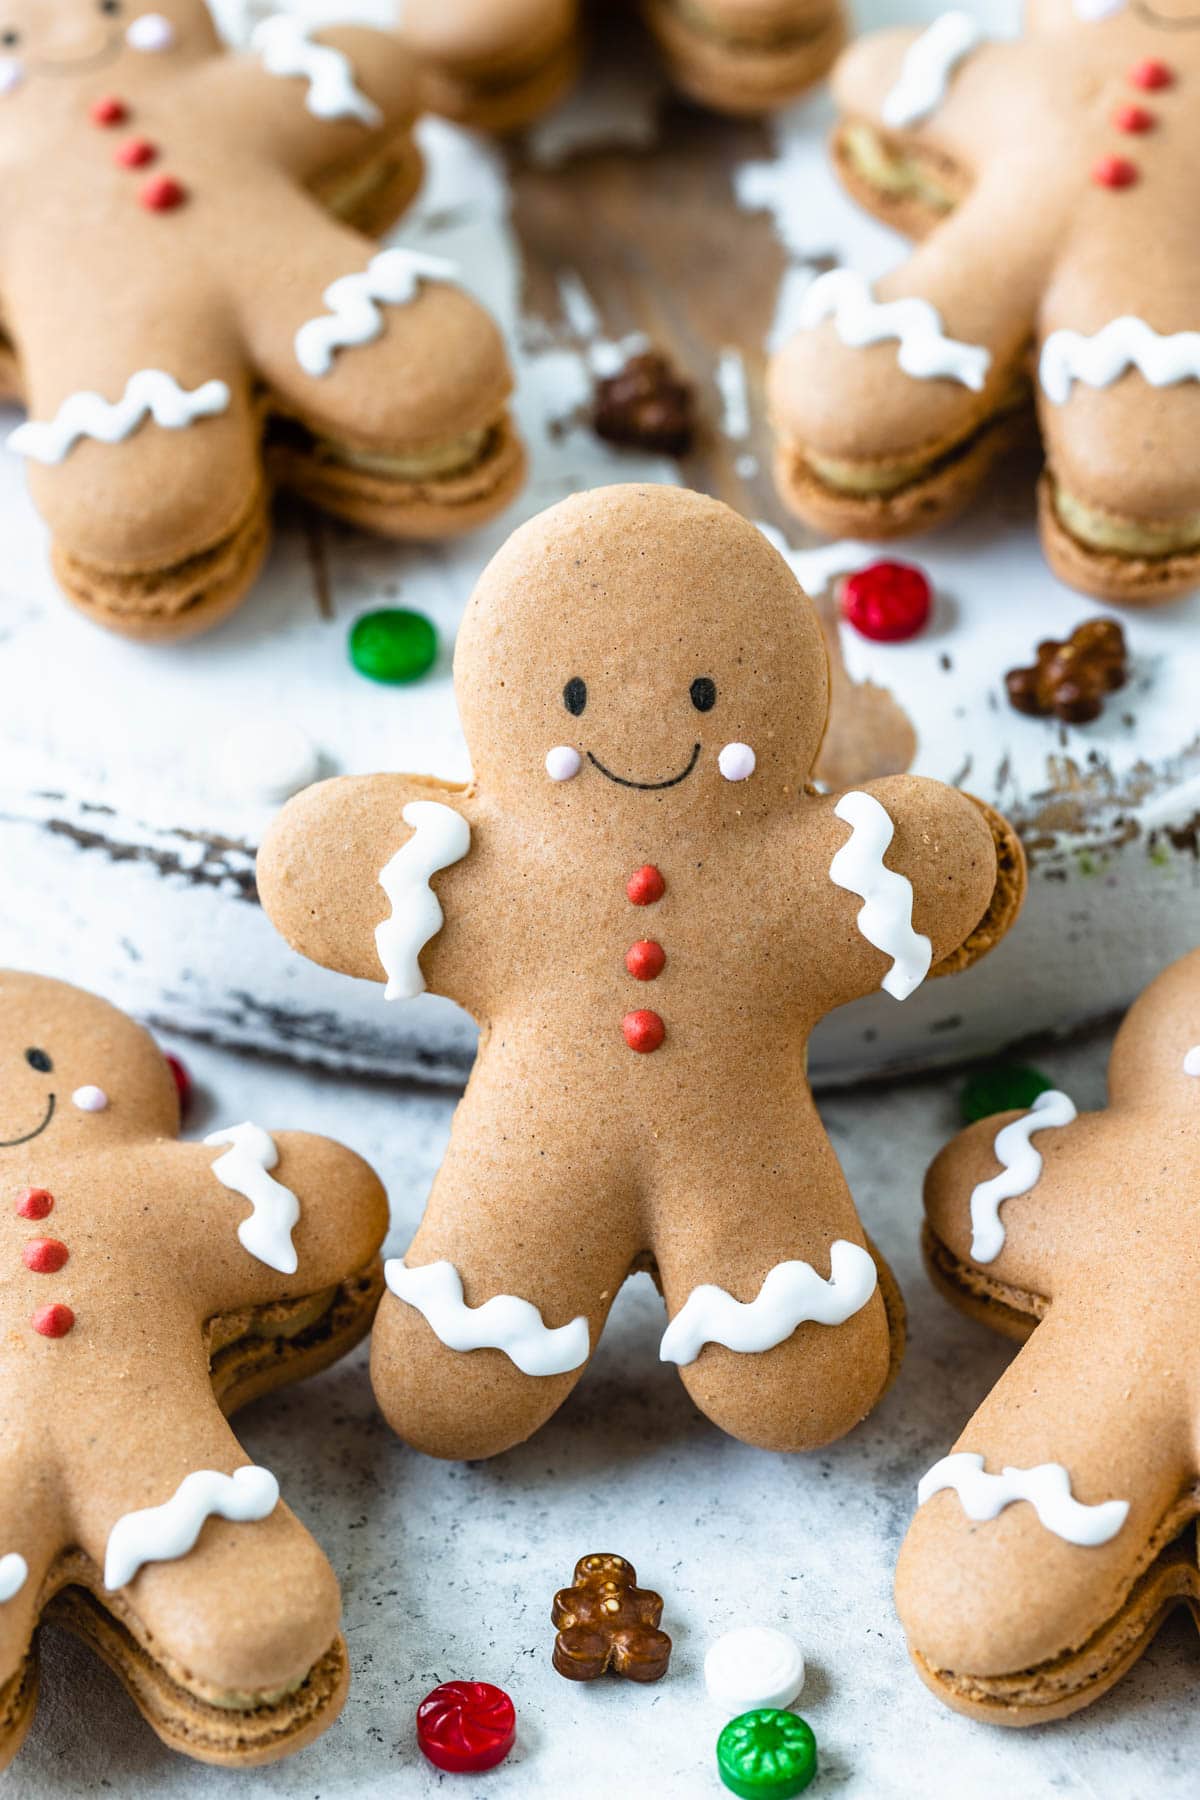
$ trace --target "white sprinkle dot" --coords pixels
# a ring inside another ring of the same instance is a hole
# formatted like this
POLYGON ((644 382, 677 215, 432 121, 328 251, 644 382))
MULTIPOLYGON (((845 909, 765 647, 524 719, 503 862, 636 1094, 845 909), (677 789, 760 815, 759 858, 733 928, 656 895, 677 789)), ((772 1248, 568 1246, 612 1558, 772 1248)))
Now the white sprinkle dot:
POLYGON ((718 755, 718 766, 725 779, 735 782, 745 780, 753 774, 756 766, 756 754, 748 744, 735 742, 725 745, 718 755))
POLYGON ((559 782, 570 780, 579 773, 583 761, 578 751, 571 746, 556 746, 547 753, 545 760, 546 773, 552 781, 559 782))
POLYGON ((126 33, 126 42, 133 49, 144 52, 156 52, 168 49, 175 43, 175 30, 169 19, 162 14, 153 12, 140 15, 131 22, 126 33))
POLYGON ((82 1111, 94 1113, 105 1110, 109 1103, 107 1094, 97 1086, 88 1084, 80 1087, 74 1091, 72 1098, 73 1104, 82 1111))
POLYGON ((0 57, 0 93, 7 93, 12 91, 20 85, 24 77, 23 64, 15 57, 0 57))
POLYGON ((1189 1049, 1184 1060, 1183 1067, 1185 1074, 1194 1077, 1200 1077, 1200 1044, 1189 1049))

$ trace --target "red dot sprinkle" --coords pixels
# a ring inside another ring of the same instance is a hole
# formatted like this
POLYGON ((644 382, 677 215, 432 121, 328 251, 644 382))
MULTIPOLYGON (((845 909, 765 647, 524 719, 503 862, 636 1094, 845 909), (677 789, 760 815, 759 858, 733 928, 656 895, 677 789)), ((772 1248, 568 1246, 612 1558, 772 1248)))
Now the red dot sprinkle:
POLYGON ((426 1758, 438 1768, 453 1773, 479 1772, 498 1765, 509 1754, 516 1737, 516 1718, 513 1703, 504 1691, 488 1682, 457 1680, 441 1684, 427 1695, 417 1708, 416 1723, 418 1745, 426 1758))
POLYGON ((647 1010, 629 1012, 622 1021, 622 1030, 626 1043, 631 1050, 643 1054, 654 1052, 662 1045, 666 1034, 664 1022, 657 1013, 647 1010))
POLYGON ((26 1243, 22 1251, 23 1261, 28 1269, 37 1273, 56 1273, 65 1265, 69 1257, 68 1247, 59 1240, 51 1238, 35 1238, 26 1243))
POLYGON ((665 965, 666 955, 661 945, 654 940, 642 940, 634 943, 626 953, 625 964, 628 973, 637 980, 647 981, 656 979, 665 965))
POLYGON ((1154 91, 1163 89, 1172 85, 1175 79, 1173 70, 1168 64, 1158 59, 1148 58, 1131 67, 1127 78, 1132 85, 1144 91, 1154 91))
POLYGON ((114 152, 114 160, 119 167, 136 168, 145 166, 154 161, 158 154, 157 146, 148 140, 141 138, 130 138, 121 143, 114 152))
POLYGON ((843 616, 861 635, 872 641, 897 642, 912 638, 925 626, 930 615, 932 600, 930 583, 921 569, 903 562, 881 561, 849 575, 842 585, 840 605, 843 616))
POLYGON ((39 1188, 29 1187, 18 1193, 15 1210, 18 1216, 32 1220, 40 1220, 49 1215, 55 1205, 53 1195, 47 1190, 39 1188))
POLYGON ((139 202, 149 211, 170 211, 182 205, 188 196, 185 189, 173 176, 161 175, 149 179, 139 191, 139 202))
POLYGON ((626 884, 627 897, 632 904, 641 906, 655 903, 661 899, 665 892, 665 882, 659 870, 654 865, 644 865, 632 874, 626 884))
POLYGON ((167 1052, 165 1058, 174 1079, 178 1095, 181 1115, 186 1115, 192 1095, 192 1082, 189 1071, 181 1059, 167 1052))
POLYGON ((1092 179, 1096 184, 1112 189, 1122 189, 1132 185, 1138 180, 1138 170, 1136 164, 1123 157, 1108 155, 1099 159, 1094 165, 1092 171, 1092 179))
POLYGON ((75 1316, 71 1308, 63 1303, 53 1303, 37 1309, 32 1318, 33 1329, 43 1336, 50 1338, 61 1338, 68 1334, 74 1326, 75 1316))
POLYGON ((109 128, 125 122, 128 116, 128 111, 124 102, 114 96, 104 96, 93 102, 90 109, 90 117, 94 125, 103 128, 109 128))
POLYGON ((1155 114, 1147 108, 1134 103, 1124 103, 1117 108, 1112 119, 1117 129, 1127 133, 1140 134, 1150 131, 1156 123, 1155 114))

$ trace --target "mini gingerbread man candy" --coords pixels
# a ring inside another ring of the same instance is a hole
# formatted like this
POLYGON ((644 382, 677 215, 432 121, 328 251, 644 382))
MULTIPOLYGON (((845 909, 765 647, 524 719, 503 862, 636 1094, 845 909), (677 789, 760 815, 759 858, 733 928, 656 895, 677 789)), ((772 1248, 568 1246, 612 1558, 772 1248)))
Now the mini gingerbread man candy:
POLYGON ((146 1033, 105 1002, 54 980, 0 972, 0 1446, 0 1765, 13 1757, 32 1722, 38 1686, 35 1628, 43 1616, 78 1632, 115 1671, 152 1727, 169 1746, 204 1761, 236 1766, 270 1761, 299 1747, 333 1723, 345 1697, 349 1673, 335 1576, 317 1545, 280 1498, 274 1475, 251 1464, 222 1415, 283 1383, 323 1368, 366 1332, 382 1285, 377 1253, 387 1226, 385 1194, 367 1165, 326 1139, 242 1123, 198 1143, 178 1143, 179 1095, 169 1064, 146 1033))
POLYGON ((834 141, 838 170, 856 199, 922 241, 910 260, 872 286, 850 269, 821 275, 803 298, 800 333, 777 355, 770 378, 770 405, 780 443, 777 476, 784 499, 806 520, 835 534, 891 539, 950 515, 970 499, 1003 449, 1026 430, 1031 375, 1046 457, 1039 502, 1043 546, 1057 576, 1088 594, 1135 604, 1168 600, 1200 580, 1200 345, 1195 308, 1197 269, 1194 235, 1179 227, 1200 145, 1200 18, 1191 0, 1031 0, 1024 42, 988 42, 969 11, 950 12, 924 30, 875 33, 846 53, 833 78, 843 117, 834 141))
POLYGON ((239 604, 267 549, 269 486, 280 482, 342 517, 396 537, 439 537, 484 520, 511 498, 522 475, 522 453, 506 417, 509 367, 494 323, 454 282, 450 264, 398 248, 378 252, 362 231, 380 232, 412 199, 422 167, 410 133, 417 100, 410 53, 393 35, 348 27, 311 34, 294 18, 265 20, 244 56, 223 50, 202 0, 162 0, 160 12, 94 0, 7 0, 0 17, 0 163, 5 169, 0 304, 6 327, 0 386, 26 404, 30 417, 8 440, 26 458, 33 496, 51 531, 55 571, 68 596, 97 622, 139 639, 177 638, 209 627, 239 604))
POLYGON ((757 529, 714 500, 674 488, 623 486, 575 496, 521 528, 487 568, 466 611, 454 659, 457 695, 475 774, 463 789, 397 773, 332 780, 297 795, 268 834, 257 864, 263 906, 294 947, 326 966, 386 983, 393 999, 430 989, 460 1001, 482 1024, 481 1049, 420 1229, 404 1260, 393 1260, 372 1352, 375 1392, 397 1432, 439 1456, 480 1458, 527 1438, 561 1403, 584 1370, 621 1283, 634 1267, 655 1267, 671 1318, 659 1354, 678 1365, 695 1403, 727 1430, 759 1445, 795 1449, 828 1442, 864 1417, 897 1366, 903 1328, 891 1276, 869 1248, 806 1084, 805 1040, 826 1011, 880 987, 902 999, 933 969, 965 965, 1004 934, 1022 899, 1024 866, 1008 827, 967 798, 934 782, 900 776, 842 796, 817 796, 807 781, 826 723, 828 666, 816 616, 783 559, 757 529))
POLYGON ((900 1556, 895 1594, 917 1670, 941 1700, 972 1716, 1014 1726, 1066 1716, 1106 1692, 1139 1656, 1171 1605, 1200 1603, 1195 1530, 1200 1491, 1194 1373, 1200 1351, 1195 1217, 1200 1167, 1200 958, 1197 951, 1172 966, 1135 1002, 1117 1037, 1110 1065, 1108 1110, 1079 1116, 1067 1095, 1048 1090, 1029 1112, 982 1120, 955 1139, 934 1163, 926 1184, 926 1253, 938 1288, 966 1312, 1027 1343, 957 1441, 919 1484, 920 1506, 900 1556))
POLYGON ((576 1563, 572 1586, 556 1593, 550 1617, 557 1630, 552 1659, 558 1673, 573 1681, 591 1681, 608 1672, 642 1683, 656 1682, 666 1674, 672 1646, 670 1637, 659 1628, 663 1606, 661 1595, 637 1586, 636 1570, 620 1555, 604 1553, 585 1556, 576 1563))

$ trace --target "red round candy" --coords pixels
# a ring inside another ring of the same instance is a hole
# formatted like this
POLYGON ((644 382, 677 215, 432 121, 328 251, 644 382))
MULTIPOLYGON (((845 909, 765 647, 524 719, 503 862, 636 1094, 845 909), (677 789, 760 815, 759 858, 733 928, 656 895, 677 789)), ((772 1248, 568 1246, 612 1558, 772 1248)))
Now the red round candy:
POLYGON ((1152 129, 1156 122, 1155 114, 1149 109, 1134 103, 1126 103, 1119 106, 1114 113, 1114 124, 1120 131, 1137 134, 1144 133, 1152 129))
POLYGON ((157 147, 145 138, 129 138, 119 145, 114 153, 114 160, 120 167, 133 168, 145 166, 153 161, 158 153, 157 147))
POLYGON ((1133 185, 1138 179, 1137 165, 1128 159, 1113 155, 1107 155, 1100 158, 1094 165, 1092 171, 1092 179, 1096 184, 1113 189, 1121 189, 1133 185))
POLYGON ((111 127, 124 122, 128 116, 126 104, 114 96, 104 96, 93 102, 90 111, 91 120, 96 125, 103 128, 111 127))
POLYGON ((666 1034, 664 1022, 657 1013, 647 1010, 629 1012, 622 1021, 623 1034, 628 1047, 636 1052, 644 1054, 654 1052, 662 1045, 666 1034))
POLYGON ((846 577, 841 589, 841 608, 844 618, 863 636, 873 641, 900 642, 915 636, 929 620, 932 599, 929 581, 919 568, 902 562, 880 561, 846 577))
POLYGON ((47 1237, 32 1239, 23 1246, 22 1256, 27 1269, 37 1273, 56 1273, 65 1265, 69 1257, 68 1246, 59 1240, 47 1237))
POLYGON ((166 211, 174 209, 183 204, 187 196, 185 188, 174 178, 168 175, 161 175, 152 178, 145 183, 139 192, 140 203, 147 209, 153 211, 166 211))
POLYGON ((644 865, 632 874, 626 884, 627 897, 633 905, 650 905, 660 900, 665 892, 665 882, 659 870, 654 865, 644 865))
POLYGON ((174 1079, 178 1095, 181 1115, 185 1115, 190 1103, 192 1092, 192 1082, 189 1072, 183 1062, 173 1054, 165 1053, 165 1058, 174 1079))
POLYGON ((62 1338, 70 1332, 75 1322, 75 1315, 70 1307, 61 1303, 53 1303, 36 1309, 31 1322, 35 1331, 48 1338, 62 1338))
POLYGON ((1148 58, 1131 67, 1128 78, 1132 85, 1144 91, 1155 91, 1171 86, 1174 80, 1174 73, 1170 65, 1158 59, 1148 58))
POLYGON ((661 945, 654 940, 642 940, 634 943, 626 953, 625 964, 628 973, 637 980, 647 981, 656 979, 665 965, 666 955, 661 945))
POLYGON ((459 1680, 442 1683, 428 1694, 417 1709, 416 1722, 418 1745, 428 1760, 440 1769, 454 1773, 479 1772, 498 1765, 510 1752, 516 1737, 516 1718, 512 1701, 504 1691, 488 1682, 459 1680))
POLYGON ((15 1210, 18 1216, 32 1220, 44 1219, 54 1208, 54 1196, 47 1190, 29 1186, 18 1194, 15 1210))

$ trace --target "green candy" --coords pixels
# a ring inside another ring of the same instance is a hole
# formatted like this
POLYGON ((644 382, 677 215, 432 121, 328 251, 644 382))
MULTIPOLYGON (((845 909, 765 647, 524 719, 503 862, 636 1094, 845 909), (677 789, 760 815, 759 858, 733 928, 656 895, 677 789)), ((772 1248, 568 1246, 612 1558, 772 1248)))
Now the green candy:
POLYGON ((744 1713, 726 1725, 717 1740, 717 1769, 725 1787, 745 1800, 789 1800, 809 1786, 817 1772, 817 1748, 814 1733, 806 1721, 791 1711, 763 1707, 744 1713))
POLYGON ((1030 1066, 1014 1064, 999 1064, 984 1070, 969 1078, 962 1089, 960 1103, 963 1118, 968 1124, 1006 1111, 1030 1109, 1039 1096, 1053 1087, 1053 1083, 1037 1069, 1030 1066))
POLYGON ((357 671, 372 680, 390 684, 411 682, 426 674, 436 661, 438 645, 436 629, 431 621, 422 614, 403 609, 380 609, 362 615, 354 622, 349 635, 350 660, 357 671))

